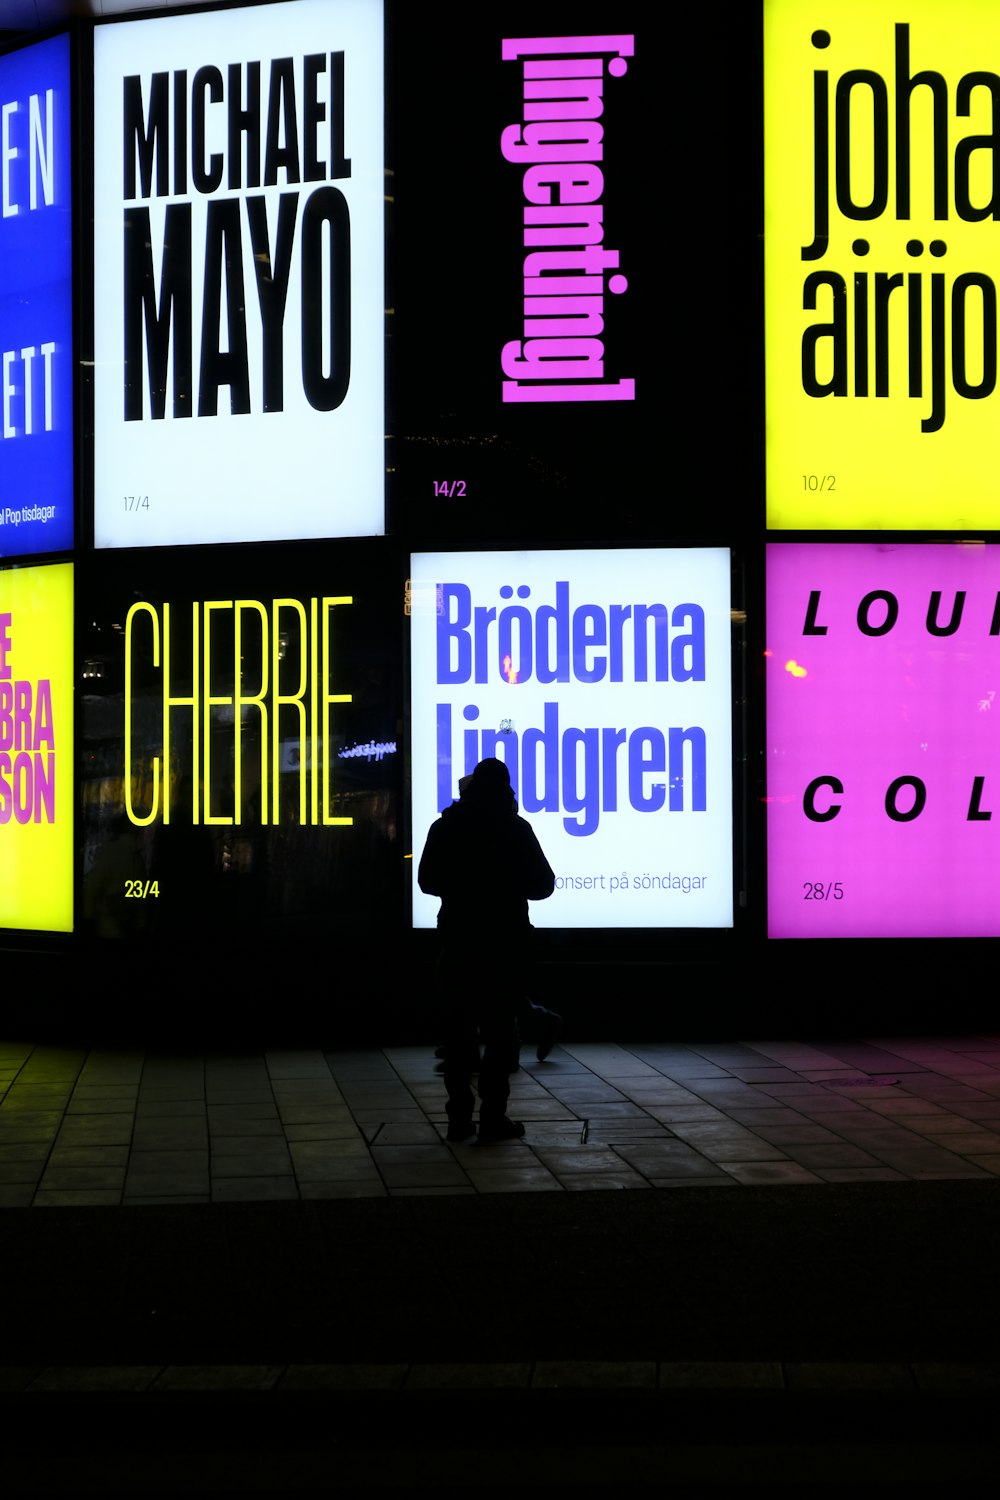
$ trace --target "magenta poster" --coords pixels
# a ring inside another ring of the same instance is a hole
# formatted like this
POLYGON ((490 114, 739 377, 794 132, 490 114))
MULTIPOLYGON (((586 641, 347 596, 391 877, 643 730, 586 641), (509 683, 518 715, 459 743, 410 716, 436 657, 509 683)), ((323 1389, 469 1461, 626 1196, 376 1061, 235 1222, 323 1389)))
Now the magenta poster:
POLYGON ((767 759, 768 917, 770 937, 996 936, 1000 926, 1000 546, 969 542, 931 544, 885 542, 772 544, 767 548, 767 759))

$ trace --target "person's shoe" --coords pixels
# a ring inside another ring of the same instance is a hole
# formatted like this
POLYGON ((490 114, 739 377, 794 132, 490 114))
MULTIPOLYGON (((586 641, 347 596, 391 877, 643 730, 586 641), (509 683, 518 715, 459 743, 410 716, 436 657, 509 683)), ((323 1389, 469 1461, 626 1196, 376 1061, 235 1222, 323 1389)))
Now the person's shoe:
POLYGON ((536 1049, 536 1058, 540 1063, 547 1059, 557 1042, 562 1031, 562 1018, 552 1013, 551 1018, 547 1018, 540 1035, 536 1049))
POLYGON ((449 1124, 446 1135, 446 1141, 453 1143, 458 1143, 474 1138, 477 1133, 477 1128, 474 1122, 470 1121, 454 1122, 449 1124))
POLYGON ((500 1142, 522 1138, 525 1133, 525 1127, 523 1123, 504 1117, 497 1121, 484 1124, 480 1119, 479 1132, 479 1144, 500 1142))

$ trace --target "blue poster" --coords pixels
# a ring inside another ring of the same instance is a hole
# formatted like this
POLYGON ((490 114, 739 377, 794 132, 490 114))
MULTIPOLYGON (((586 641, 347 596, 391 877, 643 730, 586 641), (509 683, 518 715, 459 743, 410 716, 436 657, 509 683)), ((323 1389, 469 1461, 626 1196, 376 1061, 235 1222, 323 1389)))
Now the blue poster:
POLYGON ((59 36, 0 58, 0 558, 63 551, 73 546, 72 271, 69 37, 59 36))

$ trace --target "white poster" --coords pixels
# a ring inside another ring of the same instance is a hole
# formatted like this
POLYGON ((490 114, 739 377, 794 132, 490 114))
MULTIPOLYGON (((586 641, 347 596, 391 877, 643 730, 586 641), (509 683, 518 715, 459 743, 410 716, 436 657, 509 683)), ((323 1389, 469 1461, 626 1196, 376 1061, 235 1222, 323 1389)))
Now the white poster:
POLYGON ((244 541, 378 534, 384 531, 383 29, 381 0, 296 0, 290 3, 98 26, 95 30, 95 541, 101 547, 244 541))
POLYGON ((411 562, 413 919, 415 927, 434 926, 440 902, 418 890, 417 870, 427 831, 440 812, 459 795, 459 780, 488 755, 505 760, 522 815, 530 821, 556 876, 555 894, 528 907, 537 927, 726 927, 733 921, 730 564, 728 548, 417 554, 411 562))

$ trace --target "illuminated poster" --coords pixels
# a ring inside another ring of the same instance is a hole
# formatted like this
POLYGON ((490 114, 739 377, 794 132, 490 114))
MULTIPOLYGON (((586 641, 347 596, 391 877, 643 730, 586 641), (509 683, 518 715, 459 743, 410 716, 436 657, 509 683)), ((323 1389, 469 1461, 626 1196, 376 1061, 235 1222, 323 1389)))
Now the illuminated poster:
POLYGON ((67 932, 73 928, 73 862, 74 840, 73 799, 73 566, 69 563, 0 570, 0 927, 67 932))
MULTIPOLYGON (((650 412, 671 411, 670 466, 685 465, 680 450, 694 430, 696 394, 717 382, 719 338, 734 340, 731 312, 718 299, 675 295, 674 282, 664 282, 663 196, 649 184, 650 143, 682 139, 704 102, 672 75, 670 89, 661 88, 661 58, 677 54, 676 19, 666 7, 510 1, 507 5, 466 6, 447 43, 419 4, 388 7, 389 36, 400 88, 392 154, 394 169, 393 343, 395 456, 401 500, 393 526, 416 546, 494 545, 496 508, 503 508, 505 537, 601 544, 608 538, 604 506, 580 504, 580 494, 615 494, 615 540, 624 545, 662 534, 662 503, 637 476, 665 464, 661 428, 650 412)), ((707 191, 704 161, 713 154, 702 132, 698 150, 670 150, 670 200, 690 205, 707 191)), ((704 512, 677 505, 671 512, 670 537, 704 539, 704 512)), ((727 542, 732 531, 722 524, 714 535, 727 542)))
POLYGON ((69 549, 73 543, 73 501, 71 148, 68 37, 62 35, 0 58, 0 554, 2 558, 69 549))
POLYGON ((458 781, 487 755, 505 760, 522 814, 530 820, 557 877, 554 896, 529 908, 538 927, 706 927, 732 924, 732 828, 730 566, 728 549, 652 550, 419 554, 412 559, 412 775, 415 926, 434 926, 440 902, 418 891, 416 869, 428 827, 458 794, 458 781))
POLYGON ((786 544, 769 546, 767 569, 768 906, 771 937, 888 936, 993 936, 1000 933, 1000 885, 997 881, 1000 785, 996 776, 1000 731, 1000 547, 981 544, 786 544))
POLYGON ((81 648, 85 686, 81 709, 84 912, 88 926, 100 936, 165 938, 196 929, 259 942, 295 931, 322 938, 340 927, 386 922, 388 901, 398 899, 396 824, 399 599, 370 543, 341 543, 279 549, 240 549, 225 561, 205 550, 147 553, 141 559, 103 553, 89 570, 81 617, 88 622, 81 648))
POLYGON ((298 0, 292 3, 97 26, 95 33, 95 539, 100 547, 380 534, 384 528, 383 52, 381 0, 298 0))
POLYGON ((767 516, 771 528, 991 528, 1000 525, 1000 470, 995 459, 998 415, 996 225, 1000 212, 994 129, 1000 89, 1000 10, 986 0, 908 0, 900 5, 881 0, 767 0, 765 8, 765 97, 767 438, 767 516))

